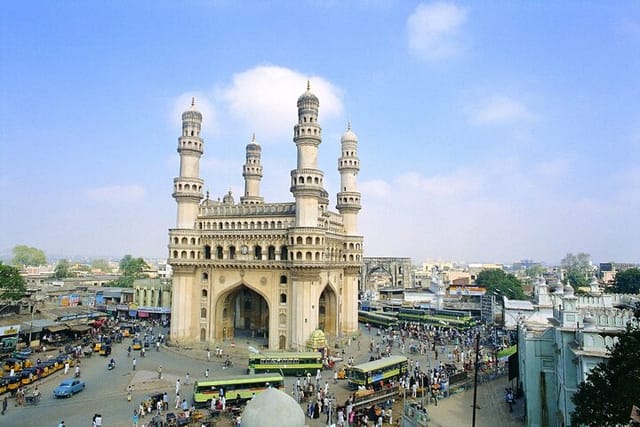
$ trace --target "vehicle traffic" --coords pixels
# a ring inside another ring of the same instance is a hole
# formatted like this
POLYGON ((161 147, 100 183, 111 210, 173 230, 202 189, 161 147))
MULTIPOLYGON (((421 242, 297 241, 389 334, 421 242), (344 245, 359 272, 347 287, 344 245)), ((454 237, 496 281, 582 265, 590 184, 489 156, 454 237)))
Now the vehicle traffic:
POLYGON ((346 368, 346 376, 349 385, 352 389, 373 387, 375 389, 382 387, 382 382, 398 378, 406 373, 408 369, 408 359, 403 356, 392 356, 361 364, 352 366, 346 368))
POLYGON ((308 373, 315 375, 318 369, 322 370, 323 366, 322 359, 322 354, 319 352, 266 352, 258 354, 254 354, 249 357, 248 370, 248 374, 263 373, 278 373, 282 375, 293 375, 302 376, 308 373))
POLYGON ((243 376, 222 377, 212 380, 206 380, 196 381, 194 385, 193 398, 193 405, 199 407, 205 406, 210 406, 213 399, 219 399, 223 394, 227 402, 239 404, 250 399, 255 395, 269 388, 277 388, 282 390, 284 387, 284 379, 282 375, 266 374, 261 375, 243 376))
POLYGON ((85 388, 85 382, 77 379, 68 379, 61 382, 59 386, 54 389, 53 395, 59 398, 66 397, 70 397, 77 393, 82 392, 85 388))

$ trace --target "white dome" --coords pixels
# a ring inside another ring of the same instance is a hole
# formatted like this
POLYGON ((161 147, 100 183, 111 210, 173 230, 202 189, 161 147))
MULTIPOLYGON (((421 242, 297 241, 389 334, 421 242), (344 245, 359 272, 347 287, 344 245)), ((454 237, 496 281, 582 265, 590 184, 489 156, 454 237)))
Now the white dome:
POLYGON ((251 400, 247 403, 246 407, 241 416, 243 427, 305 427, 305 416, 302 409, 293 398, 289 396, 284 392, 274 388, 270 388, 258 394, 251 400))
POLYGON ((342 134, 341 139, 341 143, 348 142, 358 142, 358 138, 356 134, 351 130, 351 124, 349 123, 346 131, 342 134))

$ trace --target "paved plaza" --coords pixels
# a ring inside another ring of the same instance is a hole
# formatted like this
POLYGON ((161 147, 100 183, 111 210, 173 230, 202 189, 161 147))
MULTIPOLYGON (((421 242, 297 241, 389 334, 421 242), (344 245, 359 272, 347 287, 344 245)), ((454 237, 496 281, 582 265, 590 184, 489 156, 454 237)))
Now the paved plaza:
MULTIPOLYGON (((57 373, 37 383, 43 398, 38 406, 15 407, 12 398, 7 412, 0 420, 0 425, 15 426, 57 426, 62 419, 68 427, 89 427, 94 413, 101 413, 104 419, 103 426, 125 427, 132 426, 132 415, 139 402, 152 394, 168 392, 170 411, 175 412, 175 385, 177 378, 184 382, 187 372, 192 380, 204 377, 205 369, 209 369, 211 379, 217 375, 246 374, 249 347, 258 348, 261 343, 249 340, 222 343, 224 355, 229 354, 234 363, 234 367, 223 369, 223 359, 214 357, 208 362, 205 348, 188 348, 162 347, 161 351, 149 350, 146 357, 141 358, 139 352, 133 352, 132 357, 127 357, 126 349, 130 342, 125 339, 124 343, 114 345, 112 356, 117 362, 117 367, 112 371, 105 369, 109 359, 95 355, 82 361, 82 378, 87 384, 86 390, 68 399, 54 399, 51 391, 66 377, 61 373, 57 373), (131 384, 134 390, 131 403, 127 401, 126 391, 131 384), (162 366, 162 379, 158 378, 158 366, 162 366), (133 356, 136 356, 136 371, 132 369, 133 356)), ((505 376, 490 383, 479 385, 477 395, 476 426, 523 426, 521 402, 517 401, 513 412, 509 412, 503 397, 504 388, 509 385, 505 376)), ((473 392, 471 388, 439 401, 438 405, 429 404, 430 426, 454 427, 472 425, 472 412, 473 392)), ((345 357, 354 357, 356 363, 361 363, 369 360, 369 342, 376 339, 375 330, 369 331, 364 330, 359 338, 344 348, 345 357)), ((323 371, 322 385, 325 380, 329 382, 330 392, 335 394, 338 404, 344 403, 351 392, 347 387, 346 381, 340 380, 334 385, 333 371, 323 371)), ((319 419, 306 418, 308 427, 327 426, 327 417, 323 413, 319 419)), ((431 354, 415 357, 422 367, 428 367, 435 363, 431 354)), ((393 407, 394 426, 401 413, 402 398, 398 397, 393 407)), ((182 385, 181 396, 191 402, 193 385, 182 385)), ((286 392, 293 396, 295 377, 286 377, 286 392)), ((216 426, 232 425, 225 419, 220 419, 216 426)), ((139 426, 147 425, 150 417, 140 420, 139 426)), ((399 349, 394 348, 394 354, 400 354, 399 349)))

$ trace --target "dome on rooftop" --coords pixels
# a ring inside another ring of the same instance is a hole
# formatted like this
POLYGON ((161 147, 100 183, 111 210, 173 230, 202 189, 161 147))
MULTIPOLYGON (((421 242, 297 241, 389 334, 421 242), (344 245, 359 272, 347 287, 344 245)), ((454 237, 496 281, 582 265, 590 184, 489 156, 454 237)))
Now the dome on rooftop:
POLYGON ((351 130, 351 125, 349 122, 347 129, 343 134, 341 138, 341 143, 350 142, 358 142, 358 138, 356 134, 351 130))
POLYGON ((305 416, 303 411, 294 399, 282 391, 274 388, 270 388, 258 394, 251 400, 247 404, 245 409, 242 414, 241 418, 243 427, 303 427, 305 424, 305 416))

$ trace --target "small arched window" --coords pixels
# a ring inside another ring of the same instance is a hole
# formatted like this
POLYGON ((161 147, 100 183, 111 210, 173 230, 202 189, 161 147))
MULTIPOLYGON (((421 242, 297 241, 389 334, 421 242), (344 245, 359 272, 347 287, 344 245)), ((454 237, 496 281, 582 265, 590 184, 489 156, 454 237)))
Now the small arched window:
POLYGON ((204 319, 205 319, 207 315, 207 311, 205 307, 201 308, 200 313, 200 317, 204 319))
POLYGON ((285 293, 281 293, 280 296, 280 303, 282 304, 286 304, 287 300, 287 295, 285 293))
POLYGON ((201 294, 202 298, 206 298, 208 297, 208 293, 207 289, 202 289, 201 294))

